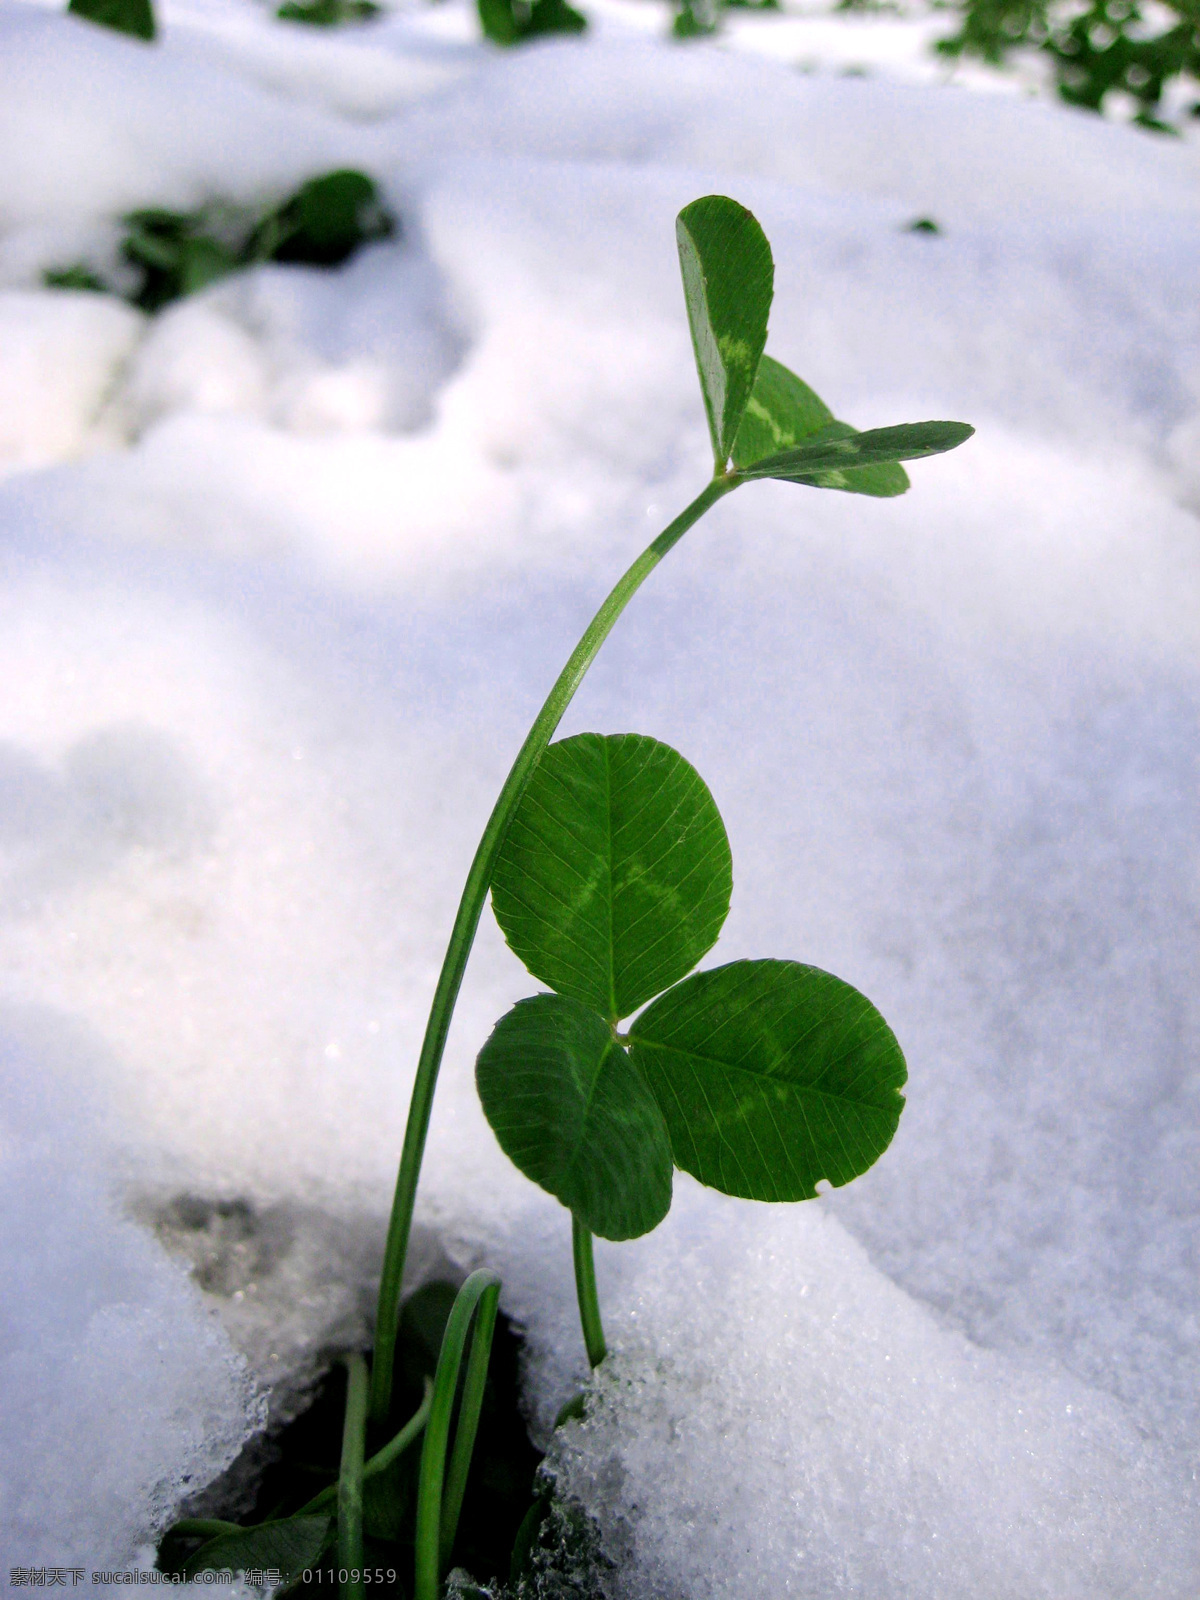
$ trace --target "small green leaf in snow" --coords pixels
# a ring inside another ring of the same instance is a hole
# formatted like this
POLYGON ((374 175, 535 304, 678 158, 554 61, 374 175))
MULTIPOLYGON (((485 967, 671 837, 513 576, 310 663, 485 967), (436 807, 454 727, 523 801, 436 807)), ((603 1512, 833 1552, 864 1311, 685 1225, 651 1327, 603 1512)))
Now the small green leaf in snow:
POLYGON ((536 767, 500 852, 492 877, 493 909, 507 941, 532 974, 560 993, 574 997, 615 1023, 688 972, 717 939, 729 907, 732 884, 731 855, 725 829, 712 796, 696 770, 671 746, 638 734, 603 736, 587 732, 550 745, 536 767))
MULTIPOLYGON (((856 430, 836 420, 827 406, 806 383, 780 363, 764 353, 733 450, 733 463, 742 470, 800 444, 831 438, 855 437, 856 430)), ((910 486, 906 472, 896 461, 871 465, 828 470, 812 481, 812 486, 837 489, 879 497, 891 497, 904 492, 910 486)))
POLYGON ((156 25, 151 0, 69 0, 68 12, 101 26, 147 41, 154 41, 156 34, 156 25))
POLYGON ((773 478, 821 487, 848 487, 837 478, 853 469, 926 457, 954 449, 975 433, 971 425, 950 421, 931 421, 856 432, 844 424, 832 424, 803 444, 765 457, 740 472, 744 479, 773 478))
POLYGON ((766 339, 768 315, 773 293, 773 263, 769 243, 752 213, 728 197, 713 195, 693 201, 677 218, 677 239, 688 315, 717 471, 724 472, 753 386, 766 339))
POLYGON ((671 1152, 662 1114, 634 1065, 603 1019, 575 1000, 553 995, 541 995, 521 1001, 499 1021, 477 1059, 476 1082, 484 1112, 503 1150, 522 1172, 566 1205, 591 1233, 613 1240, 636 1237, 652 1230, 669 1210, 672 1190, 671 1152))
POLYGON ((675 1164, 724 1193, 766 1202, 812 1199, 822 1178, 839 1187, 868 1169, 892 1140, 902 1108, 906 1066, 895 1036, 875 1007, 857 989, 828 973, 792 961, 741 961, 693 975, 663 995, 636 1019, 630 1031, 631 1054, 653 1091, 666 1119, 675 1164))

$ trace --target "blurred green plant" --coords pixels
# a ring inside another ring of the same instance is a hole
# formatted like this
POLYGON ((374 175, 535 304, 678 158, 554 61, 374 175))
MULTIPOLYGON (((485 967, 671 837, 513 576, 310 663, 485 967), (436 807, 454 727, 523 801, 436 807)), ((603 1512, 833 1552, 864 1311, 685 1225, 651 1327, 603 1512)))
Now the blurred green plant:
POLYGON ((286 0, 277 9, 275 14, 278 19, 312 26, 330 28, 369 21, 381 15, 382 7, 373 0, 286 0))
POLYGON ((156 36, 156 25, 151 0, 69 0, 68 12, 106 28, 151 42, 156 36))
POLYGON ((776 11, 780 9, 780 0, 677 0, 677 9, 672 23, 671 34, 677 39, 684 40, 710 36, 720 30, 722 10, 737 9, 757 11, 776 11))
MULTIPOLYGON (((485 36, 497 44, 508 46, 556 33, 579 34, 587 29, 587 19, 565 0, 477 0, 480 23, 485 36)), ((671 31, 675 38, 683 40, 710 36, 719 31, 721 11, 726 8, 766 11, 780 10, 780 0, 674 0, 675 8, 671 31)), ((338 0, 317 0, 317 3, 338 3, 338 0)))
POLYGON ((540 37, 556 34, 578 34, 587 30, 587 19, 565 0, 477 0, 479 18, 483 34, 494 43, 507 47, 540 37))
POLYGON ((86 262, 48 269, 41 278, 46 287, 117 293, 144 311, 154 312, 240 269, 269 260, 326 267, 338 266, 364 244, 392 235, 397 225, 380 201, 374 182, 354 169, 341 169, 309 180, 283 202, 258 215, 218 203, 191 213, 152 208, 125 214, 120 255, 137 276, 133 285, 122 288, 109 283, 86 262))
POLYGON ((41 275, 44 287, 93 292, 107 292, 107 285, 83 263, 56 269, 48 269, 41 275))
POLYGON ((368 176, 354 169, 340 169, 307 181, 297 192, 261 219, 244 247, 248 262, 270 260, 333 267, 348 259, 361 245, 392 235, 395 221, 381 204, 376 186, 368 176))
POLYGON ((227 220, 211 211, 180 213, 162 209, 146 209, 127 214, 122 220, 126 231, 121 244, 121 257, 138 272, 139 282, 125 297, 144 310, 154 312, 177 299, 193 294, 237 268, 240 257, 235 245, 222 235, 221 223, 227 220))
POLYGON ((720 24, 720 9, 719 0, 678 0, 678 8, 673 19, 671 31, 675 39, 685 40, 709 36, 718 31, 720 24))
MULTIPOLYGON (((1101 112, 1107 95, 1118 91, 1133 98, 1138 108, 1134 122, 1155 131, 1173 133, 1179 131, 1163 118, 1165 93, 1178 79, 1200 79, 1200 0, 1082 0, 974 0, 962 0, 954 7, 961 21, 958 31, 935 46, 939 53, 954 60, 967 55, 1000 66, 1020 51, 1038 51, 1050 60, 1059 97, 1070 104, 1101 112)), ((1199 101, 1191 106, 1191 115, 1200 115, 1199 101)))

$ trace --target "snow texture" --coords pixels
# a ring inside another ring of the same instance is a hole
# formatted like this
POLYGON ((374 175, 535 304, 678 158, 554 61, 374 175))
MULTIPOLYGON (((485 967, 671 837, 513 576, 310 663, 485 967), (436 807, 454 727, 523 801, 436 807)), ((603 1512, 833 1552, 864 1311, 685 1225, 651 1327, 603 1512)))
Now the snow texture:
POLYGON ((228 1466, 264 1409, 224 1331, 184 1274, 142 1230, 118 1214, 103 1167, 105 1154, 89 1079, 104 1046, 84 1028, 42 1008, 6 1005, 0 1023, 0 1258, 4 1265, 4 1293, 0 1315, 0 1384, 4 1397, 4 1454, 0 1477, 0 1521, 6 1565, 123 1567, 138 1555, 138 1537, 163 1527, 179 1501, 228 1466))
MULTIPOLYGON (((673 214, 700 193, 732 192, 764 222, 778 267, 769 347, 857 426, 961 416, 979 432, 891 503, 756 484, 721 503, 631 605, 562 728, 644 732, 672 742, 702 771, 726 817, 735 861, 734 909, 712 960, 786 955, 832 969, 873 997, 906 1048, 910 1098, 893 1149, 855 1186, 799 1208, 733 1203, 680 1179, 673 1213, 650 1239, 597 1250, 611 1346, 589 1417, 556 1440, 558 1470, 596 1516, 636 1600, 828 1600, 1192 1600, 1200 1577, 1200 1185, 1198 748, 1200 609, 1200 149, 1010 94, 795 69, 756 47, 672 46, 611 0, 593 37, 502 53, 478 44, 465 7, 416 8, 318 39, 238 0, 168 4, 153 48, 13 0, 0 9, 0 450, 0 998, 4 1312, 0 1561, 132 1563, 185 1494, 216 1473, 260 1423, 255 1382, 284 1416, 324 1351, 362 1341, 424 1013, 473 843, 539 699, 610 582, 705 481, 707 444, 674 262, 673 214), (148 319, 113 299, 40 287, 45 267, 117 268, 118 214, 131 207, 268 202, 339 164, 371 171, 402 227, 335 272, 265 266, 148 319)), ((495 1018, 532 988, 486 917, 449 1045, 419 1209, 418 1272, 489 1261, 528 1332, 529 1407, 541 1434, 583 1377, 565 1213, 508 1167, 478 1112, 470 1067, 495 1018)))

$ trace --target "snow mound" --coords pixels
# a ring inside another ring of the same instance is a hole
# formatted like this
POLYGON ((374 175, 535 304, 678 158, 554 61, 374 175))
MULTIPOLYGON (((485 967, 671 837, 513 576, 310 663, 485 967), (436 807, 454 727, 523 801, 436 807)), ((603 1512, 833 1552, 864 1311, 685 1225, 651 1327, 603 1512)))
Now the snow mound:
POLYGON ((122 1216, 95 1140, 95 1096, 80 1074, 103 1047, 53 1012, 6 1006, 0 1026, 0 1247, 6 1283, 0 1320, 0 1382, 5 1398, 5 1436, 0 1468, 0 1517, 7 1558, 17 1565, 124 1567, 170 1522, 182 1501, 226 1467, 264 1415, 243 1363, 198 1291, 140 1229, 122 1216))
POLYGON ((143 319, 138 312, 113 298, 91 294, 8 290, 0 293, 0 336, 5 354, 3 373, 0 377, 0 471, 37 467, 78 456, 102 444, 117 442, 102 429, 101 416, 140 334, 143 319))
POLYGON ((701 1206, 685 1191, 623 1288, 612 1356, 601 1370, 585 1422, 570 1424, 550 1454, 562 1487, 583 1499, 600 1522, 608 1549, 625 1557, 614 1593, 633 1596, 687 1594, 691 1599, 769 1593, 804 1597, 986 1594, 990 1600, 1092 1600, 1099 1595, 1182 1597, 1200 1560, 1200 1529, 1174 1509, 1176 1486, 1119 1407, 1057 1373, 1025 1369, 952 1333, 875 1269, 835 1220, 812 1207, 773 1210, 749 1223, 733 1204, 701 1206))

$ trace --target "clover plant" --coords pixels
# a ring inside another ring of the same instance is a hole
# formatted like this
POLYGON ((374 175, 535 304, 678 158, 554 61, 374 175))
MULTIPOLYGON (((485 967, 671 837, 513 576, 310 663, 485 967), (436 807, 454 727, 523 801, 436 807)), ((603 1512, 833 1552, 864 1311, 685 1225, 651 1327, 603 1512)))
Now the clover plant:
MULTIPOLYGON (((935 44, 936 51, 955 60, 966 54, 1000 66, 1019 50, 1037 51, 1049 60, 1058 94, 1066 103, 1099 112, 1111 92, 1129 97, 1138 107, 1133 122, 1152 131, 1176 135, 1180 130, 1162 118, 1169 90, 1181 83, 1193 88, 1200 75, 1200 13, 1194 0, 1046 0, 954 0, 951 7, 961 21, 959 31, 935 44)), ((1200 116, 1200 101, 1193 101, 1189 115, 1200 116)))
POLYGON ((124 215, 120 254, 138 281, 124 290, 109 284, 86 262, 46 270, 41 279, 47 287, 119 293, 132 304, 151 314, 239 270, 268 261, 331 268, 344 263, 359 247, 391 236, 399 226, 381 202, 374 180, 357 169, 338 169, 309 179, 284 200, 257 214, 230 204, 214 203, 192 213, 147 207, 124 215))
POLYGON ((477 0, 477 7, 482 33, 493 43, 506 47, 554 34, 578 34, 587 31, 587 19, 566 0, 477 0))
POLYGON ((149 42, 156 38, 157 28, 151 0, 69 0, 68 12, 100 26, 149 42))
POLYGON ((280 20, 318 27, 333 28, 372 21, 381 15, 383 8, 373 0, 286 0, 276 8, 275 16, 280 20))
POLYGON ((487 895, 509 946, 549 991, 522 1000, 498 1022, 479 1054, 475 1076, 484 1112, 506 1154, 570 1212, 584 1348, 593 1367, 606 1357, 591 1247, 594 1234, 618 1241, 650 1232, 669 1211, 675 1167, 729 1195, 768 1202, 812 1199, 821 1180, 838 1187, 865 1171, 889 1145, 902 1111, 906 1066, 894 1034, 869 1000, 841 978, 791 959, 752 959, 694 971, 716 942, 729 908, 733 883, 730 847, 718 808, 702 778, 680 753, 642 733, 585 734, 550 742, 578 686, 631 596, 696 521, 722 497, 758 478, 885 498, 909 487, 901 461, 947 452, 973 433, 965 423, 933 421, 858 432, 837 418, 806 384, 764 351, 773 285, 772 251, 754 216, 731 198, 710 195, 685 207, 676 224, 684 293, 713 453, 712 479, 621 576, 579 641, 529 731, 491 813, 468 874, 420 1052, 381 1276, 373 1363, 351 1356, 341 1477, 292 1516, 243 1530, 224 1523, 180 1522, 169 1536, 178 1550, 203 1539, 200 1549, 176 1559, 187 1573, 258 1563, 267 1548, 295 1572, 336 1548, 342 1596, 363 1594, 363 1487, 424 1432, 413 1536, 416 1600, 438 1600, 451 1555, 478 1422, 500 1284, 486 1269, 468 1277, 451 1310, 433 1383, 419 1412, 394 1433, 392 1385, 405 1259, 436 1081, 457 996, 487 895), (367 1426, 383 1444, 364 1461, 367 1426))

